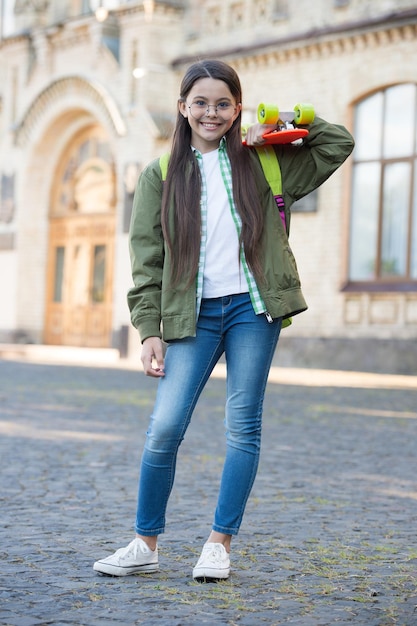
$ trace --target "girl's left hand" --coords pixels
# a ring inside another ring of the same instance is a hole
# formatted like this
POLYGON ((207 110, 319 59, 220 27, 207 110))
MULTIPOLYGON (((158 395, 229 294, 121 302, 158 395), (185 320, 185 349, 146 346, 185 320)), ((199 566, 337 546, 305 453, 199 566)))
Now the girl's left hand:
POLYGON ((247 145, 263 145, 265 141, 263 137, 264 134, 276 130, 276 125, 264 124, 257 123, 248 127, 247 132, 245 138, 247 145))
POLYGON ((162 377, 165 375, 164 366, 164 356, 163 343, 159 337, 149 337, 143 342, 142 347, 141 358, 145 375, 153 377, 162 377))

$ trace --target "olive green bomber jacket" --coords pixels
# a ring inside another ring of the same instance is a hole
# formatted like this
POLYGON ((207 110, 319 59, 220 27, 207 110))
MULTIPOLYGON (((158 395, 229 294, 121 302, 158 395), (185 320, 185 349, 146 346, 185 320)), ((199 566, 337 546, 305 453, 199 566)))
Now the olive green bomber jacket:
MULTIPOLYGON (((161 337, 166 341, 192 336, 196 334, 196 285, 186 288, 184 283, 173 288, 170 284, 170 259, 163 239, 161 223, 161 200, 163 184, 159 162, 156 158, 141 173, 135 192, 129 238, 129 244, 134 286, 128 291, 128 302, 132 323, 138 330, 142 341, 151 336, 161 337)), ((289 228, 290 205, 321 185, 348 157, 354 146, 353 138, 344 127, 327 123, 319 117, 308 128, 310 132, 301 146, 285 145, 275 147, 280 165, 287 224, 289 228)), ((296 263, 273 196, 260 164, 256 151, 252 148, 251 152, 255 167, 257 192, 261 194, 262 203, 265 208, 265 225, 262 244, 264 255, 263 261, 265 281, 257 285, 271 318, 288 318, 307 309, 301 289, 296 263)))

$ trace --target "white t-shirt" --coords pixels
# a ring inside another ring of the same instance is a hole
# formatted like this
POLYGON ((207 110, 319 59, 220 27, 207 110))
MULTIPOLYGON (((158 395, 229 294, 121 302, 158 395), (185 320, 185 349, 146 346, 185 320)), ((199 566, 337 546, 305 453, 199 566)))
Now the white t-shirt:
POLYGON ((242 265, 239 261, 239 247, 237 230, 231 212, 225 186, 222 178, 217 150, 202 155, 204 172, 206 180, 207 196, 207 232, 205 262, 203 276, 203 298, 214 298, 239 293, 249 292, 242 265))

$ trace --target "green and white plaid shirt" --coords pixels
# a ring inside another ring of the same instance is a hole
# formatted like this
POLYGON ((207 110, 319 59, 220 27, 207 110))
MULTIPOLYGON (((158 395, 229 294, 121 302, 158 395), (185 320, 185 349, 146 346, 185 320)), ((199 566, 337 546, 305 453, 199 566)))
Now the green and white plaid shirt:
MULTIPOLYGON (((201 173, 202 183, 200 209, 201 207, 201 240, 198 273, 197 276, 197 318, 200 310, 203 289, 203 276, 206 252, 207 232, 207 187, 203 164, 202 154, 197 150, 193 148, 194 153, 197 159, 201 173)), ((231 213, 235 224, 238 236, 240 236, 241 228, 241 219, 238 213, 233 199, 232 176, 231 166, 226 147, 226 139, 223 137, 220 143, 218 152, 219 156, 220 169, 227 194, 231 213)), ((256 314, 261 314, 266 312, 266 308, 255 281, 246 261, 243 245, 240 250, 240 258, 247 284, 253 308, 256 314)))

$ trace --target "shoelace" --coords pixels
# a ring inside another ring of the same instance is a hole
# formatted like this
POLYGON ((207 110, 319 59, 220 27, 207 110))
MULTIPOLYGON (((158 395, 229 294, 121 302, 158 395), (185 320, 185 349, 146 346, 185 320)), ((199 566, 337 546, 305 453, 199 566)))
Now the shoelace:
POLYGON ((215 546, 211 546, 206 548, 206 554, 203 555, 204 560, 207 560, 211 562, 211 563, 215 563, 219 561, 219 560, 223 560, 223 552, 220 545, 215 545, 215 546))
POLYGON ((133 555, 133 558, 136 559, 139 552, 144 552, 142 545, 137 541, 132 541, 126 548, 122 548, 119 554, 119 559, 121 560, 125 559, 131 555, 133 555))

